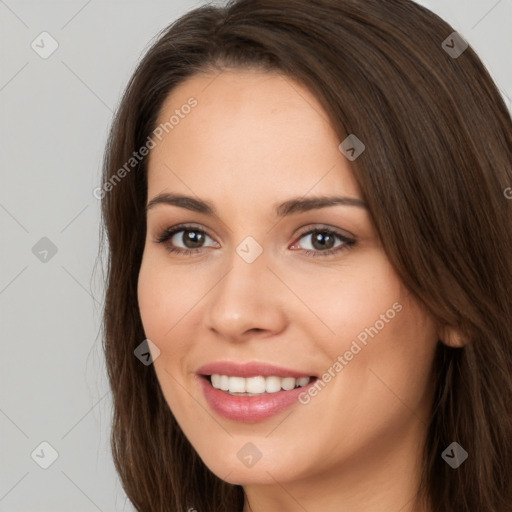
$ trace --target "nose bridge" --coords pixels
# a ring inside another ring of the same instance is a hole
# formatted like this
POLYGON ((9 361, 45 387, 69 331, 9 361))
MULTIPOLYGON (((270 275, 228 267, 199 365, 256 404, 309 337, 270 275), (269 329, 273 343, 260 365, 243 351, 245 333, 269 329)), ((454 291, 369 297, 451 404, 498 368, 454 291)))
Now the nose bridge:
POLYGON ((280 330, 283 326, 285 318, 280 302, 279 282, 267 267, 269 263, 267 254, 255 240, 249 237, 241 242, 235 249, 229 261, 229 268, 220 279, 214 289, 210 299, 207 316, 208 327, 227 337, 235 339, 241 336, 248 330, 255 329, 270 331, 280 330))

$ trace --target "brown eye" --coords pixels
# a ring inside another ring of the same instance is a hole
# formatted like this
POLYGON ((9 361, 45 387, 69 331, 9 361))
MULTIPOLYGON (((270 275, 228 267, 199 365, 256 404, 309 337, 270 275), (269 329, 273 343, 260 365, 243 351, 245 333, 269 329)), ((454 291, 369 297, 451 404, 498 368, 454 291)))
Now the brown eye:
MULTIPOLYGON (((308 231, 302 234, 298 239, 310 238, 309 247, 302 248, 307 255, 316 256, 324 256, 333 254, 348 249, 356 243, 355 240, 349 238, 331 229, 317 228, 308 231), (339 243, 335 242, 338 238, 339 243)), ((294 246, 295 247, 299 246, 298 242, 294 246)))
POLYGON ((194 226, 187 226, 181 225, 165 230, 156 240, 157 243, 165 244, 169 252, 188 254, 188 253, 200 251, 203 247, 208 247, 203 245, 207 238, 212 239, 205 231, 194 226), (179 247, 181 243, 184 247, 179 247))
POLYGON ((183 230, 176 233, 172 238, 173 238, 180 233, 184 233, 176 238, 180 241, 186 246, 184 247, 192 249, 200 247, 204 243, 205 237, 205 233, 198 230, 183 230))

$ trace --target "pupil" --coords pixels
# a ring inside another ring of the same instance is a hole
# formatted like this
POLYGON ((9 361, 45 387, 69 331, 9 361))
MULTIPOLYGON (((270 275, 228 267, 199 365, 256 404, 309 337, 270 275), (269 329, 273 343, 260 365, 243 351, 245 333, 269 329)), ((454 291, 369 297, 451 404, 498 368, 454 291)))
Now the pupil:
POLYGON ((191 248, 195 248, 200 247, 204 237, 202 233, 200 233, 193 231, 186 231, 184 234, 184 243, 186 247, 191 248))
POLYGON ((334 242, 334 238, 333 236, 328 234, 324 236, 322 233, 319 233, 315 236, 313 236, 313 246, 317 249, 328 249, 332 248, 334 242), (315 245, 318 244, 318 246, 315 245))

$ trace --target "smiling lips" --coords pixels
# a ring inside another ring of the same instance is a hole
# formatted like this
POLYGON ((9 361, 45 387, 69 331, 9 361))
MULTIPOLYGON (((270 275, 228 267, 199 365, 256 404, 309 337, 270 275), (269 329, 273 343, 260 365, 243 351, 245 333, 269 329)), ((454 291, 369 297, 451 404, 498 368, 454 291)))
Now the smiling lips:
POLYGON ((317 379, 316 375, 311 376, 294 370, 258 362, 240 364, 229 362, 218 362, 202 366, 197 372, 206 400, 212 409, 217 413, 229 419, 246 423, 251 423, 264 420, 280 412, 298 401, 298 396, 317 379))

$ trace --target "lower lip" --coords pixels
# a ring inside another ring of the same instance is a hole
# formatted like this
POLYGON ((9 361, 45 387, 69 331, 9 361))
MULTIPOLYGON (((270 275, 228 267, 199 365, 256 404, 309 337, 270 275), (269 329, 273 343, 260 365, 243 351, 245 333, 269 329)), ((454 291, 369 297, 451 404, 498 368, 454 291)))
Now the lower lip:
POLYGON ((287 391, 283 390, 275 393, 268 393, 257 396, 241 396, 231 395, 224 391, 214 388, 208 379, 203 376, 198 376, 206 399, 212 410, 224 417, 228 419, 246 423, 252 423, 265 420, 281 412, 294 404, 298 403, 298 397, 317 381, 315 379, 311 380, 306 386, 300 387, 287 391))

